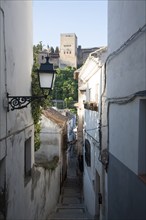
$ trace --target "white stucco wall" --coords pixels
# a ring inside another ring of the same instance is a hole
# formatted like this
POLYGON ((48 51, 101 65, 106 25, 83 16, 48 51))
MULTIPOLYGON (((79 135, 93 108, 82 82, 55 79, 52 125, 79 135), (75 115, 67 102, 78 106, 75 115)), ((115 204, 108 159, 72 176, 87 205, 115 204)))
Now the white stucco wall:
POLYGON ((30 209, 31 217, 31 218, 30 217, 28 212, 28 219, 34 219, 40 220, 41 219, 47 219, 48 215, 54 210, 58 201, 60 193, 60 165, 58 165, 58 166, 54 171, 50 171, 46 170, 45 169, 40 167, 35 169, 34 176, 35 174, 37 175, 33 177, 35 182, 32 181, 31 196, 31 205, 32 209, 30 209), (39 174, 40 175, 40 179, 39 177, 38 180, 36 178, 39 174))
POLYGON ((13 96, 25 95, 30 95, 31 78, 32 58, 32 24, 31 1, 21 3, 17 1, 0 1, 0 21, 1 25, 0 38, 0 113, 1 111, 0 118, 1 123, 0 130, 0 142, 2 147, 6 149, 6 142, 1 143, 1 140, 12 134, 25 128, 33 123, 29 106, 26 110, 12 111, 7 112, 7 110, 4 106, 4 100, 6 104, 6 94, 8 93, 13 96))
POLYGON ((33 122, 31 114, 31 109, 30 105, 24 109, 11 111, 7 112, 7 109, 3 106, 3 101, 6 97, 7 92, 12 96, 31 96, 31 73, 33 62, 32 23, 32 1, 13 1, 0 1, 0 188, 5 189, 6 197, 7 212, 6 214, 6 220, 19 219, 45 219, 54 206, 56 205, 60 191, 60 163, 54 171, 49 171, 39 167, 34 167, 34 131, 33 122), (27 178, 24 172, 24 168, 25 154, 24 156, 25 141, 30 138, 31 136, 31 142, 29 147, 30 151, 29 153, 30 163, 32 170, 32 175, 27 178))
MULTIPOLYGON (((29 219, 34 219, 38 220, 42 219, 46 219, 49 214, 55 207, 58 201, 60 193, 60 176, 61 164, 60 162, 55 170, 49 170, 37 165, 34 165, 35 160, 31 160, 31 164, 32 168, 31 172, 31 176, 25 176, 24 169, 24 139, 27 138, 32 137, 34 132, 33 130, 33 126, 31 126, 20 132, 18 134, 12 135, 8 138, 8 147, 6 161, 6 170, 7 176, 6 183, 8 196, 7 205, 8 203, 7 218, 9 220, 14 219, 18 220, 29 219)), ((40 150, 36 152, 37 158, 37 162, 46 162, 51 160, 55 155, 59 156, 60 136, 58 136, 58 143, 56 141, 53 136, 51 141, 52 145, 46 142, 48 141, 50 136, 45 137, 47 138, 41 137, 42 142, 40 150), (54 139, 54 145, 52 144, 54 139)), ((32 138, 31 142, 32 150, 31 154, 33 159, 34 151, 34 141, 32 138)), ((58 135, 56 126, 54 126, 54 132, 58 135)), ((46 121, 45 119, 45 125, 43 123, 43 129, 45 129, 46 121)))
MULTIPOLYGON (((30 219, 28 220, 34 219, 38 220, 42 219, 46 219, 49 214, 55 207, 59 197, 60 191, 60 165, 53 171, 45 169, 41 167, 35 167, 33 168, 32 177, 29 182, 25 186, 25 181, 24 175, 20 175, 20 173, 23 173, 23 168, 22 163, 16 163, 18 162, 18 158, 15 158, 16 161, 14 161, 12 153, 16 153, 12 151, 10 157, 9 155, 9 159, 11 159, 10 164, 13 168, 13 165, 17 164, 18 165, 17 170, 15 169, 12 174, 9 169, 9 174, 8 184, 9 182, 13 183, 13 185, 11 184, 8 190, 8 202, 7 219, 9 220, 14 219, 18 220, 23 219, 30 219)), ((21 153, 20 150, 19 148, 19 153, 21 153)), ((22 145, 21 148, 22 150, 22 145)))
POLYGON ((118 48, 124 42, 135 32, 146 23, 145 12, 146 4, 145 0, 138 1, 128 0, 124 0, 120 1, 109 1, 108 6, 108 52, 110 53, 118 48))
POLYGON ((42 114, 41 117, 40 124, 41 122, 40 140, 41 142, 39 150, 38 149, 35 153, 35 158, 38 162, 44 160, 52 161, 50 160, 52 160, 54 156, 59 156, 57 157, 61 158, 61 139, 62 135, 61 128, 55 123, 48 118, 46 117, 42 114))
MULTIPOLYGON (((109 97, 113 97, 117 96, 117 97, 126 95, 131 94, 137 91, 144 90, 146 86, 146 71, 145 73, 146 65, 145 63, 146 53, 145 47, 146 43, 146 33, 142 33, 136 40, 130 42, 132 43, 124 50, 118 55, 114 57, 112 61, 108 65, 108 76, 107 91, 109 97)), ((112 1, 109 3, 108 16, 109 17, 108 22, 108 52, 109 54, 120 47, 127 40, 146 23, 146 15, 145 11, 146 5, 146 0, 139 1, 141 2, 129 0, 131 1, 119 1, 121 2, 112 1)))
POLYGON ((58 123, 55 123, 48 118, 43 115, 41 117, 41 122, 40 120, 41 126, 40 138, 42 143, 45 144, 50 145, 48 144, 59 145, 59 139, 61 134, 62 128, 58 127, 60 126, 56 124, 58 123))
MULTIPOLYGON (((5 50, 2 55, 6 57, 6 69, 5 73, 3 72, 5 76, 4 81, 5 87, 3 91, 3 99, 5 98, 4 93, 8 92, 11 96, 21 96, 30 95, 31 85, 31 72, 33 60, 32 57, 32 44, 33 46, 32 39, 32 5, 31 1, 24 1, 23 4, 18 1, 2 1, 1 6, 4 12, 4 25, 5 35, 4 33, 5 50)), ((7 132, 11 133, 24 128, 24 127, 32 122, 30 110, 30 105, 28 108, 24 110, 14 111, 10 111, 7 115, 7 132)), ((3 66, 5 66, 5 62, 3 62, 3 66)))
MULTIPOLYGON (((107 89, 108 97, 121 97, 133 94, 135 92, 140 91, 145 89, 146 85, 146 71, 145 73, 146 65, 145 61, 146 57, 146 52, 145 48, 146 42, 146 34, 143 34, 134 41, 127 47, 118 55, 113 58, 108 64, 107 71, 108 71, 107 78, 108 83, 107 84, 107 89)), ((114 36, 114 33, 111 33, 112 36, 114 36)), ((124 44, 124 39, 123 42, 124 44)))
MULTIPOLYGON (((0 131, 0 139, 1 141, 6 135, 6 112, 4 108, 3 107, 3 98, 5 95, 5 84, 4 82, 6 81, 5 76, 6 58, 5 60, 6 57, 4 56, 5 52, 4 53, 5 49, 5 18, 4 11, 1 5, 1 1, 0 3, 0 25, 1 29, 0 34, 0 124, 1 122, 0 131)), ((1 145, 6 148, 2 142, 0 141, 1 145)))
MULTIPOLYGON (((0 164, 5 164, 0 169, 0 179, 5 179, 4 183, 2 185, 0 180, 1 190, 6 187, 5 193, 7 193, 7 213, 4 213, 9 217, 9 213, 19 209, 19 208, 23 209, 23 190, 25 195, 27 195, 26 189, 24 187, 24 182, 21 182, 24 177, 24 149, 25 141, 31 136, 31 167, 34 162, 34 158, 33 154, 34 150, 33 139, 34 134, 33 127, 33 122, 30 109, 30 105, 27 109, 11 111, 7 112, 6 103, 6 94, 8 93, 13 96, 21 96, 30 95, 31 83, 31 71, 33 62, 32 37, 32 5, 31 1, 0 1, 0 153, 1 151, 0 164)), ((12 219, 13 215, 9 218, 12 219)))
POLYGON ((121 105, 123 106, 115 105, 111 105, 110 110, 109 119, 110 117, 109 124, 110 122, 109 131, 109 141, 110 143, 109 148, 111 153, 118 159, 134 172, 138 174, 138 148, 139 122, 139 116, 138 101, 134 101, 136 102, 133 102, 129 105, 121 105))
MULTIPOLYGON (((107 98, 123 97, 128 96, 135 93, 146 89, 146 32, 143 32, 117 55, 110 60, 107 65, 107 98)), ((139 133, 139 102, 137 97, 134 101, 124 105, 111 104, 109 112, 109 151, 124 164, 135 173, 138 174, 138 165, 139 133)), ((120 47, 128 38, 145 25, 146 21, 146 15, 145 11, 146 5, 146 1, 110 1, 109 4, 108 14, 109 18, 108 31, 108 50, 109 54, 120 47)))
POLYGON ((82 186, 84 186, 83 191, 84 189, 84 198, 85 204, 87 208, 89 213, 94 216, 95 214, 95 192, 93 188, 93 182, 91 185, 91 180, 87 171, 87 169, 84 169, 84 173, 83 178, 84 185, 82 186))
MULTIPOLYGON (((82 116, 84 123, 84 139, 88 139, 90 143, 91 149, 91 167, 87 166, 84 159, 84 174, 83 178, 84 194, 84 200, 88 210, 93 216, 99 213, 98 197, 97 188, 100 188, 102 194, 102 166, 98 159, 99 157, 99 125, 101 106, 100 107, 101 101, 101 95, 103 91, 104 73, 104 61, 106 56, 107 56, 106 52, 106 48, 102 48, 101 50, 98 50, 94 53, 97 53, 95 57, 93 56, 89 56, 82 68, 79 75, 79 89, 85 87, 86 91, 84 100, 87 102, 93 102, 97 104, 99 110, 95 111, 86 109, 82 110, 82 116), (96 169, 100 177, 100 182, 96 177, 96 169)), ((82 94, 79 97, 79 102, 83 101, 82 94)), ((85 156, 85 152, 84 153, 85 156)))
POLYGON ((85 129, 85 133, 86 131, 88 136, 88 134, 92 137, 98 142, 99 142, 98 128, 99 118, 99 113, 97 111, 93 111, 85 109, 85 119, 84 123, 85 123, 84 127, 85 129))

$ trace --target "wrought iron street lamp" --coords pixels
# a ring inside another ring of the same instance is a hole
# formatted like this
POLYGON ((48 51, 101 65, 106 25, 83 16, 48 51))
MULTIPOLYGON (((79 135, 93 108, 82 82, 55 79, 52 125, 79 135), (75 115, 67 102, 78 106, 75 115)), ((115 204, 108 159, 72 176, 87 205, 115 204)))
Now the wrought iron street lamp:
POLYGON ((27 105, 33 101, 33 100, 45 98, 49 95, 50 91, 53 87, 55 79, 55 74, 56 72, 53 67, 53 64, 49 63, 49 58, 47 55, 46 59, 46 63, 41 63, 40 68, 37 72, 38 76, 39 82, 40 87, 44 93, 44 90, 45 88, 45 91, 48 90, 48 94, 46 95, 43 93, 43 95, 41 96, 12 96, 7 93, 8 107, 8 112, 9 110, 9 105, 11 106, 11 110, 20 109, 27 107, 27 105))
POLYGON ((53 68, 53 64, 49 63, 49 58, 47 55, 46 59, 46 63, 42 64, 41 65, 39 70, 38 71, 39 81, 41 90, 42 89, 48 89, 50 91, 53 87, 55 79, 55 72, 56 72, 53 68))

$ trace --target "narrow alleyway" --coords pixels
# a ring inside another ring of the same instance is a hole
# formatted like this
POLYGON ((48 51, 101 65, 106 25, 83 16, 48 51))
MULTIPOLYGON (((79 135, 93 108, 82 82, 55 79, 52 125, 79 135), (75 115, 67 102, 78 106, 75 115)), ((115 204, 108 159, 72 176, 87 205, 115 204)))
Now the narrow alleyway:
POLYGON ((56 208, 53 213, 49 216, 48 220, 93 220, 95 219, 91 216, 90 216, 85 207, 84 204, 82 189, 82 177, 78 175, 77 174, 76 170, 77 166, 77 158, 76 154, 74 150, 70 149, 68 152, 68 161, 67 178, 62 188, 60 198, 56 208))

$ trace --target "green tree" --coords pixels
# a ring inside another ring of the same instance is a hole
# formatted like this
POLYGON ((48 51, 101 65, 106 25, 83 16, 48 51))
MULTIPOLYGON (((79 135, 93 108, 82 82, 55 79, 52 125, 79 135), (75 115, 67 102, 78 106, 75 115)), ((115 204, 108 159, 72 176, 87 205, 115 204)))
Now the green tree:
POLYGON ((57 46, 55 50, 55 53, 59 53, 59 47, 57 46))
POLYGON ((54 86, 53 97, 53 99, 62 100, 65 102, 67 108, 71 109, 72 107, 73 109, 73 102, 76 102, 78 99, 78 85, 77 81, 73 79, 73 74, 75 70, 76 69, 71 67, 67 67, 63 69, 58 68, 57 71, 56 78, 54 86))
MULTIPOLYGON (((34 140, 35 150, 38 150, 40 145, 40 123, 39 123, 41 115, 41 109, 44 108, 45 108, 50 105, 50 98, 49 95, 47 99, 43 99, 45 98, 34 100, 31 104, 32 115, 34 122, 34 140)), ((31 86, 32 92, 32 96, 43 96, 41 88, 40 90, 39 82, 37 74, 37 70, 39 69, 38 56, 39 52, 42 51, 42 42, 39 42, 39 44, 33 46, 33 57, 34 63, 33 61, 32 76, 32 82, 31 86)))
POLYGON ((54 53, 54 49, 51 45, 49 53, 54 53))

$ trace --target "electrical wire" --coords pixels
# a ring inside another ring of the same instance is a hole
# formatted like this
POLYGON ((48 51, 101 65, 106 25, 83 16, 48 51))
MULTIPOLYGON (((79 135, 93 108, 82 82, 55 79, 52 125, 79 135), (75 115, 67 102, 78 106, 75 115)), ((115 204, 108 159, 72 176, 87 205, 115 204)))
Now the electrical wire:
POLYGON ((138 97, 146 97, 146 90, 142 90, 144 91, 140 91, 128 96, 120 98, 116 98, 106 99, 108 100, 107 109, 107 129, 108 127, 107 132, 107 148, 109 145, 109 115, 110 105, 113 104, 124 105, 129 103, 133 101, 138 97))
POLYGON ((117 55, 122 51, 131 43, 133 42, 131 41, 133 41, 138 37, 142 34, 140 33, 142 33, 146 32, 146 24, 144 25, 140 28, 132 35, 131 35, 129 39, 128 37, 128 40, 123 43, 119 48, 111 53, 107 58, 105 62, 108 63, 113 57, 117 55))
MULTIPOLYGON (((115 56, 119 54, 126 48, 136 39, 141 35, 141 34, 146 32, 146 24, 140 28, 132 35, 128 39, 128 40, 123 43, 118 49, 114 51, 110 54, 108 56, 105 61, 104 68, 104 86, 103 91, 101 95, 101 101, 100 105, 102 106, 102 104, 104 96, 106 89, 107 78, 106 75, 107 70, 107 65, 115 56)), ((107 150, 109 147, 109 109, 111 104, 117 104, 121 105, 126 104, 133 101, 135 98, 139 96, 142 97, 146 96, 146 91, 144 90, 145 91, 140 91, 129 96, 123 97, 115 97, 106 99, 106 102, 108 102, 107 109, 107 150)), ((100 120, 99 131, 100 137, 99 135, 100 149, 100 153, 101 155, 102 143, 102 130, 101 132, 102 116, 103 112, 101 107, 100 116, 100 120)))
POLYGON ((103 97, 104 93, 105 93, 106 85, 106 67, 109 62, 117 55, 123 51, 126 47, 130 45, 130 43, 131 43, 138 37, 143 33, 146 32, 146 24, 144 25, 140 28, 132 35, 131 35, 129 39, 128 37, 128 40, 123 43, 118 49, 114 51, 110 54, 108 56, 105 61, 104 70, 104 87, 103 92, 101 96, 103 97))
POLYGON ((95 142, 99 144, 99 140, 98 142, 95 138, 92 137, 94 136, 90 135, 85 129, 85 133, 92 138, 95 142))

